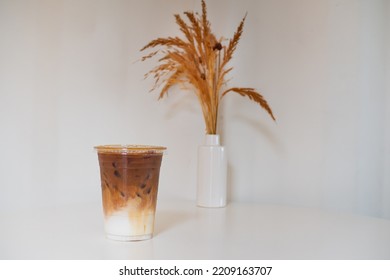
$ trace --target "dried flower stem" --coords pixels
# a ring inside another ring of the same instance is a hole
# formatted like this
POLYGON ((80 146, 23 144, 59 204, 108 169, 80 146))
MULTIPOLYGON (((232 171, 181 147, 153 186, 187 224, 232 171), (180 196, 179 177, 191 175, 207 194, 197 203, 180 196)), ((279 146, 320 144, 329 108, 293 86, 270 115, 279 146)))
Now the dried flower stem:
POLYGON ((153 40, 141 49, 141 51, 152 48, 161 47, 156 51, 154 51, 142 57, 142 61, 149 59, 162 53, 162 57, 158 60, 159 64, 144 76, 153 76, 155 83, 153 90, 162 85, 159 99, 163 98, 171 87, 178 84, 185 85, 191 85, 200 103, 205 121, 206 129, 207 134, 217 134, 217 122, 219 105, 221 98, 230 92, 235 92, 259 104, 262 108, 266 110, 273 120, 276 120, 271 109, 265 99, 254 88, 242 88, 232 87, 222 92, 222 88, 226 85, 225 77, 233 68, 226 68, 231 59, 243 32, 246 15, 240 23, 232 39, 230 39, 227 46, 223 46, 221 41, 217 40, 215 35, 212 33, 210 24, 207 18, 207 7, 205 1, 201 0, 202 10, 202 15, 200 16, 192 12, 183 12, 187 19, 188 23, 179 15, 175 14, 175 19, 185 39, 177 37, 159 38, 153 40))

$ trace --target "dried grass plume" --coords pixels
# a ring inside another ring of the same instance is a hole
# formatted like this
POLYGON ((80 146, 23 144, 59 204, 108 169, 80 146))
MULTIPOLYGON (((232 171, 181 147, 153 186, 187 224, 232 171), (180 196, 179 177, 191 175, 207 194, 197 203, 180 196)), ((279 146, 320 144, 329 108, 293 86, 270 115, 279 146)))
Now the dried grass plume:
POLYGON ((155 81, 155 84, 152 90, 161 87, 159 99, 164 97, 172 86, 179 85, 186 87, 192 87, 199 101, 201 106, 206 127, 206 134, 217 134, 217 124, 218 112, 220 101, 227 93, 234 92, 247 97, 258 104, 275 120, 273 113, 267 102, 259 92, 252 88, 244 88, 238 87, 226 88, 226 76, 233 69, 227 65, 231 60, 243 32, 246 16, 243 18, 233 36, 226 45, 223 44, 222 39, 218 40, 211 30, 211 26, 207 16, 207 9, 205 1, 201 0, 202 15, 189 11, 183 13, 183 17, 178 14, 174 15, 176 22, 184 38, 174 37, 158 38, 150 42, 140 50, 154 49, 153 51, 142 57, 142 61, 158 56, 158 64, 155 68, 148 72, 145 76, 152 76, 155 81))

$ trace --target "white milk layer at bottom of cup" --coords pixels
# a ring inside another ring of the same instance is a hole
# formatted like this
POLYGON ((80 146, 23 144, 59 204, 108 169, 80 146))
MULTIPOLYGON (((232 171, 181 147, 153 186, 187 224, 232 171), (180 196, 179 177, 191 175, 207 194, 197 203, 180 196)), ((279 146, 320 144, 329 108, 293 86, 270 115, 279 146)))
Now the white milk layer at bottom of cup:
POLYGON ((115 212, 105 217, 105 230, 108 235, 120 236, 125 237, 133 237, 145 235, 149 235, 153 234, 155 213, 152 210, 136 211, 133 210, 129 212, 130 210, 127 209, 115 212))

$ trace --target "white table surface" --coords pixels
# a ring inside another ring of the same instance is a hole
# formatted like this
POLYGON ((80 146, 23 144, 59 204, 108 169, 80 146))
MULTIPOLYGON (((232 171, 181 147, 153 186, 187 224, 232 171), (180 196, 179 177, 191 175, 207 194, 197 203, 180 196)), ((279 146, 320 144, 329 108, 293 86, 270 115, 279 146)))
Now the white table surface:
POLYGON ((0 259, 267 259, 271 260, 288 259, 390 259, 390 220, 364 217, 310 209, 271 205, 231 203, 225 209, 212 209, 198 208, 192 201, 159 201, 156 217, 155 234, 152 240, 136 242, 117 242, 108 240, 104 237, 101 204, 61 206, 54 209, 42 209, 14 212, 0 212, 0 259))

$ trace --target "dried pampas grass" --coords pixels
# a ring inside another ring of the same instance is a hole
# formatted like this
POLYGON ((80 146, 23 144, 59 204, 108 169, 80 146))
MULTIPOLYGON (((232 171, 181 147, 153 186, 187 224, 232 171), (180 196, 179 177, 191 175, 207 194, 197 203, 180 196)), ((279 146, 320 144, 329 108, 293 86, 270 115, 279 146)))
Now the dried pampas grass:
POLYGON ((144 76, 148 77, 152 76, 155 81, 152 91, 161 86, 159 99, 163 98, 171 87, 175 85, 192 86, 195 93, 199 100, 203 113, 207 134, 217 134, 217 119, 220 100, 229 92, 234 92, 247 97, 258 104, 275 120, 275 118, 269 105, 262 95, 252 88, 240 88, 234 87, 227 89, 223 89, 226 85, 226 75, 233 69, 228 67, 228 63, 232 58, 242 34, 244 27, 246 16, 241 21, 232 39, 230 39, 227 45, 222 45, 222 39, 218 40, 211 30, 211 26, 208 20, 206 2, 202 0, 202 15, 192 12, 184 12, 184 18, 176 14, 175 17, 176 22, 185 38, 173 37, 154 39, 140 50, 143 51, 150 49, 158 49, 142 57, 142 62, 159 55, 158 65, 144 76))

